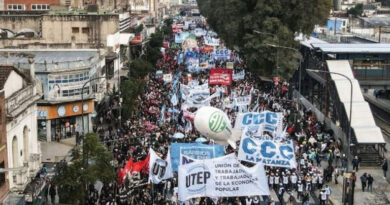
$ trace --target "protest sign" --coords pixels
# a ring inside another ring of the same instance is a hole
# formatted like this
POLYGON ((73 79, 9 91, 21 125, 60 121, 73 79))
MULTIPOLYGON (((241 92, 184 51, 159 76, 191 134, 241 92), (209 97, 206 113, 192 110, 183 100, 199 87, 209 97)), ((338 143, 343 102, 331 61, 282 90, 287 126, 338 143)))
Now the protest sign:
POLYGON ((250 168, 243 166, 235 157, 233 154, 222 157, 213 159, 201 160, 197 160, 188 164, 179 166, 178 178, 179 196, 180 201, 184 201, 196 197, 232 197, 258 195, 269 195, 269 190, 264 169, 262 165, 258 164, 250 168))
POLYGON ((227 61, 226 66, 228 69, 233 69, 234 67, 234 62, 228 62, 227 61))
POLYGON ((180 160, 180 155, 183 154, 189 157, 196 159, 209 159, 221 156, 224 156, 225 151, 223 146, 217 144, 211 145, 204 144, 198 143, 172 143, 171 146, 171 153, 172 167, 173 171, 177 171, 178 169, 179 164, 180 160))
POLYGON ((209 83, 211 85, 216 85, 214 84, 223 85, 231 85, 232 81, 232 70, 223 68, 215 68, 210 70, 209 83))
POLYGON ((296 168, 296 162, 292 140, 287 141, 283 142, 279 140, 274 139, 268 136, 257 137, 253 137, 249 136, 248 132, 244 132, 242 136, 238 155, 238 159, 249 162, 263 164, 267 166, 281 167, 290 168, 296 168))
POLYGON ((250 105, 251 101, 251 95, 246 95, 248 96, 242 96, 234 98, 234 105, 238 107, 242 106, 246 106, 250 105))
POLYGON ((283 119, 283 115, 282 113, 278 113, 267 111, 265 111, 260 113, 254 112, 242 113, 238 113, 235 124, 235 128, 243 130, 246 126, 251 131, 255 131, 260 127, 258 126, 263 126, 264 131, 273 132, 274 132, 283 119))
POLYGON ((168 152, 167 159, 165 160, 161 159, 154 151, 154 150, 150 148, 149 153, 150 156, 149 161, 149 179, 152 183, 157 184, 161 182, 162 180, 172 178, 173 176, 171 161, 170 156, 170 152, 168 152))
POLYGON ((164 73, 163 78, 164 83, 168 83, 172 82, 172 74, 165 74, 164 73))
POLYGON ((214 50, 214 52, 213 53, 215 58, 218 59, 226 59, 224 60, 230 59, 231 51, 228 49, 220 49, 218 50, 214 50))
POLYGON ((209 36, 205 36, 204 39, 204 44, 208 46, 219 46, 220 42, 220 39, 211 37, 209 36))
POLYGON ((234 73, 233 76, 233 81, 244 80, 245 76, 245 72, 243 69, 242 71, 238 73, 234 73))

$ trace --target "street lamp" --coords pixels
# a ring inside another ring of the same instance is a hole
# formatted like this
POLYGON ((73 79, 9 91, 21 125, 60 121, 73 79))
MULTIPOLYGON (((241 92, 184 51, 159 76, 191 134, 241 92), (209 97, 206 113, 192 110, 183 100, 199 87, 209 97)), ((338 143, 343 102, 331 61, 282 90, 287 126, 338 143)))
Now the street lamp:
MULTIPOLYGON (((279 42, 279 39, 277 35, 275 34, 270 33, 266 32, 259 31, 257 30, 253 30, 253 32, 261 35, 265 35, 274 36, 272 37, 276 38, 277 42, 277 44, 281 44, 279 42)), ((278 50, 276 50, 276 72, 278 76, 278 66, 279 68, 278 61, 278 50)))
MULTIPOLYGON (((84 91, 84 87, 89 83, 92 81, 99 79, 105 78, 107 77, 95 77, 97 78, 93 78, 85 82, 82 87, 81 94, 82 106, 81 104, 82 128, 82 133, 83 137, 82 146, 82 162, 84 170, 86 170, 86 166, 88 162, 86 164, 85 157, 84 146, 85 138, 85 134, 84 117, 84 96, 83 98, 84 91)), ((85 198, 86 188, 85 179, 83 179, 83 190, 84 194, 82 200, 82 204, 85 204, 85 198)))
POLYGON ((326 71, 309 69, 305 69, 308 71, 318 73, 324 73, 333 74, 341 76, 345 78, 349 81, 350 85, 350 102, 349 119, 349 126, 347 140, 348 145, 347 148, 347 162, 346 172, 350 171, 349 170, 349 159, 348 155, 350 154, 350 149, 351 141, 350 143, 351 137, 351 129, 352 113, 352 109, 353 91, 353 84, 351 79, 347 76, 341 73, 326 71))
MULTIPOLYGON (((302 74, 300 73, 302 73, 301 69, 303 57, 301 53, 298 49, 291 47, 283 46, 272 44, 265 44, 268 46, 276 48, 279 48, 291 50, 298 53, 300 55, 299 68, 299 82, 298 86, 299 94, 302 95, 301 92, 301 78, 302 74)), ((300 98, 299 96, 298 102, 300 105, 300 98)))

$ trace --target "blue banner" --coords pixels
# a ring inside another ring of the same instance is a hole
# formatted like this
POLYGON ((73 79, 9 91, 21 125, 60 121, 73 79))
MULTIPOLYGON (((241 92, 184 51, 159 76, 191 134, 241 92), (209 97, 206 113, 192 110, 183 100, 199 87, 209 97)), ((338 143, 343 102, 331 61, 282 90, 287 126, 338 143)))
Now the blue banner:
POLYGON ((173 171, 177 171, 180 163, 180 154, 181 154, 185 155, 194 159, 210 159, 222 156, 226 155, 225 154, 225 150, 223 146, 217 144, 211 145, 204 144, 198 143, 172 143, 170 148, 171 154, 172 165, 173 171))

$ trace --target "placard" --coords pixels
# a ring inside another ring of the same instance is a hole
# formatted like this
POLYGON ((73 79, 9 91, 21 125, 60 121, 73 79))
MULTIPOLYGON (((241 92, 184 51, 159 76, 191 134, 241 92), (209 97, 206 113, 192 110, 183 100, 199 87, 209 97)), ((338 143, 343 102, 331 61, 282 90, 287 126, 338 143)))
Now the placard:
POLYGON ((215 68, 210 70, 209 83, 211 85, 231 85, 232 81, 232 70, 224 68, 215 68))
POLYGON ((267 136, 259 137, 253 137, 249 136, 248 132, 244 132, 242 136, 238 155, 238 159, 249 162, 263 164, 267 166, 291 168, 296 168, 296 161, 295 157, 293 144, 292 140, 290 140, 283 142, 279 140, 276 140, 271 137, 267 136))
POLYGON ((270 132, 274 132, 283 120, 283 113, 278 113, 267 111, 265 111, 260 113, 256 112, 238 113, 235 123, 235 128, 243 130, 247 126, 249 130, 254 132, 258 130, 259 126, 263 126, 263 130, 266 131, 270 132))
POLYGON ((177 171, 178 169, 179 164, 180 160, 180 155, 183 154, 194 159, 211 159, 217 157, 224 156, 225 154, 225 150, 223 146, 216 144, 210 145, 199 143, 172 143, 171 146, 171 153, 172 167, 173 171, 177 171))
POLYGON ((179 196, 180 201, 185 201, 192 198, 199 197, 233 197, 259 195, 269 195, 269 190, 265 173, 263 166, 259 164, 249 168, 241 164, 236 158, 233 153, 226 156, 218 158, 205 160, 197 160, 188 164, 179 166, 178 178, 179 196))

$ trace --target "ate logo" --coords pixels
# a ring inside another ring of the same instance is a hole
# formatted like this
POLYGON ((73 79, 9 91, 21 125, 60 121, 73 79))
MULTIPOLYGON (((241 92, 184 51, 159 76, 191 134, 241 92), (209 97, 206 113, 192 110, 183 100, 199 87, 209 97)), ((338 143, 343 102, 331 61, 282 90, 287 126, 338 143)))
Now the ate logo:
POLYGON ((190 174, 186 175, 186 187, 188 190, 189 191, 195 194, 198 193, 200 193, 206 190, 206 185, 211 176, 211 174, 205 165, 195 165, 195 166, 189 169, 188 172, 192 174, 190 174))
POLYGON ((153 177, 157 179, 158 180, 162 180, 165 175, 167 166, 167 162, 161 159, 157 159, 155 163, 153 165, 152 169, 152 173, 153 177))

